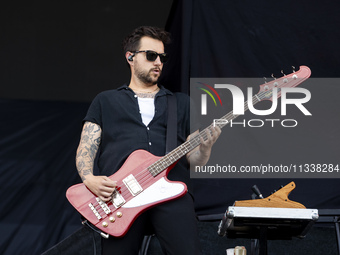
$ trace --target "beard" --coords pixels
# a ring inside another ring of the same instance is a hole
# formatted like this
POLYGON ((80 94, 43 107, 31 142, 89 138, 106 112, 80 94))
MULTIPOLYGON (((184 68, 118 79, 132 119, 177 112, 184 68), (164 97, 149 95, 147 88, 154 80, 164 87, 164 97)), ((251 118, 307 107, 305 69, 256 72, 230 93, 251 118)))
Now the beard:
POLYGON ((137 78, 141 81, 146 84, 156 85, 157 84, 161 74, 161 70, 158 68, 153 68, 148 71, 145 71, 138 68, 135 69, 137 70, 135 70, 137 78), (152 72, 155 70, 159 70, 159 71, 158 75, 152 72))

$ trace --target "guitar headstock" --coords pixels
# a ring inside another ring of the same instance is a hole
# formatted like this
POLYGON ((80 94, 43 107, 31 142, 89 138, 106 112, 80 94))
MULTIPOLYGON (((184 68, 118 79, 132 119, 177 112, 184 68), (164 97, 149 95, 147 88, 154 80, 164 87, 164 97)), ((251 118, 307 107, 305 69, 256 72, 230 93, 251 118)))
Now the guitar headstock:
POLYGON ((261 100, 273 100, 273 89, 277 87, 277 97, 279 98, 281 95, 281 88, 287 87, 295 87, 310 77, 311 73, 311 70, 306 66, 300 66, 300 67, 299 71, 294 71, 290 74, 289 75, 285 75, 282 77, 271 81, 262 85, 260 85, 260 89, 258 95, 257 93, 257 97, 261 100))

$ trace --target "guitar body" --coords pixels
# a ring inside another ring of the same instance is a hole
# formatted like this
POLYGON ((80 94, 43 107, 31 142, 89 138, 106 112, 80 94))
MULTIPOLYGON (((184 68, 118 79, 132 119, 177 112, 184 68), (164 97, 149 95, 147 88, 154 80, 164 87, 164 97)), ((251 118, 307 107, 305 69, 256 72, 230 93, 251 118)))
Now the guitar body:
POLYGON ((124 236, 134 221, 141 213, 150 208, 161 203, 181 197, 188 191, 185 183, 169 181, 166 176, 170 170, 176 163, 173 164, 155 176, 149 172, 148 167, 153 164, 161 158, 143 150, 137 150, 130 155, 120 169, 114 174, 108 177, 117 182, 116 193, 112 202, 105 203, 98 198, 83 184, 74 185, 69 188, 66 193, 67 198, 74 208, 90 222, 104 232, 116 237, 124 236))

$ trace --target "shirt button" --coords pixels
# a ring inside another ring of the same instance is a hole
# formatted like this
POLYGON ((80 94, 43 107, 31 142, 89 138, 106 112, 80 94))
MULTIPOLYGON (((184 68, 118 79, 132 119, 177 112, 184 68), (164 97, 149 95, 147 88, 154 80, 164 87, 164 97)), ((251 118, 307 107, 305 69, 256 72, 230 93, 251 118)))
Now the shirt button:
POLYGON ((151 142, 149 142, 150 147, 151 146, 151 142))
POLYGON ((149 126, 148 128, 147 126, 147 130, 150 130, 149 126))
POLYGON ((134 95, 135 98, 137 98, 137 95, 134 95))

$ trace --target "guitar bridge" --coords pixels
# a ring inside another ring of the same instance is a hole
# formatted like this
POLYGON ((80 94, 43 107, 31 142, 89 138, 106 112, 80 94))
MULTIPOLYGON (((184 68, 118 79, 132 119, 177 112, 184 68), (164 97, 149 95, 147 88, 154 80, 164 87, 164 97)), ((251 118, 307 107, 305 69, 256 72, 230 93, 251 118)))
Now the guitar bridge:
POLYGON ((107 204, 101 200, 101 199, 97 197, 96 199, 98 203, 106 214, 112 213, 111 212, 111 211, 107 204))
POLYGON ((101 218, 102 218, 98 211, 97 210, 93 205, 92 203, 89 203, 89 206, 99 221, 101 218))
POLYGON ((126 202, 122 195, 116 190, 118 189, 115 189, 111 196, 112 196, 112 202, 115 207, 118 208, 120 207, 126 202))

